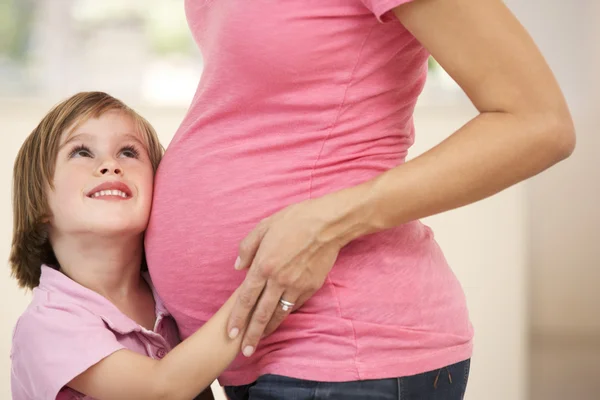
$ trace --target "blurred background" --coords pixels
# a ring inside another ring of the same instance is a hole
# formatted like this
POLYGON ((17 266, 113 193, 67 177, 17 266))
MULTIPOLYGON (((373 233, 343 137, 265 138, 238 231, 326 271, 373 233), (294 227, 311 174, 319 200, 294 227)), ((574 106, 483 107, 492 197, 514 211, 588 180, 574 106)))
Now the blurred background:
MULTIPOLYGON (((573 156, 548 172, 479 203, 427 219, 465 289, 476 334, 474 358, 467 400, 600 400, 600 164, 598 160, 600 115, 600 3, 589 0, 509 0, 505 1, 536 40, 562 85, 575 120, 579 144, 573 156)), ((181 0, 0 0, 0 186, 4 188, 0 195, 0 261, 5 267, 0 274, 0 399, 10 399, 10 345, 13 326, 29 300, 29 294, 17 289, 7 267, 12 225, 10 189, 13 160, 22 142, 52 105, 79 90, 106 90, 138 110, 156 127, 163 144, 167 146, 186 111, 202 71, 202 59, 189 34, 181 0)), ((409 157, 417 156, 442 140, 476 114, 466 97, 434 60, 430 61, 430 76, 416 111, 417 140, 409 157)))

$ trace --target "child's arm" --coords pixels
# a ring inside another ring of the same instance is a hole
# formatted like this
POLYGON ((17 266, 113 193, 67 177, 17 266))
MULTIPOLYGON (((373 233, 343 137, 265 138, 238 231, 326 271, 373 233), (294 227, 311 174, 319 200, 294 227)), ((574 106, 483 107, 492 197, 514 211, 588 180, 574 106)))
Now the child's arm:
POLYGON ((102 360, 72 380, 68 386, 87 395, 104 400, 130 399, 134 398, 153 399, 192 399, 209 386, 228 365, 233 361, 240 349, 242 334, 234 340, 229 339, 226 332, 226 323, 237 294, 237 289, 224 305, 204 326, 169 352, 162 360, 155 360, 126 349, 117 351, 102 360))

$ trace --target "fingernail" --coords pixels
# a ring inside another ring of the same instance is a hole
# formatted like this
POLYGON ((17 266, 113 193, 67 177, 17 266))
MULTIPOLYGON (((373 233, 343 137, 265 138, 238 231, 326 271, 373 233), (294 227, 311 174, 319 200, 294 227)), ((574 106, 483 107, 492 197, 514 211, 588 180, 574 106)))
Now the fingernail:
POLYGON ((241 262, 241 258, 238 256, 235 262, 234 267, 236 270, 240 269, 241 262))
POLYGON ((254 351, 254 347, 252 346, 247 346, 243 349, 243 353, 246 357, 250 357, 253 353, 254 351))
POLYGON ((230 339, 234 339, 238 336, 239 332, 239 330, 238 328, 234 328, 230 330, 229 335, 230 339))

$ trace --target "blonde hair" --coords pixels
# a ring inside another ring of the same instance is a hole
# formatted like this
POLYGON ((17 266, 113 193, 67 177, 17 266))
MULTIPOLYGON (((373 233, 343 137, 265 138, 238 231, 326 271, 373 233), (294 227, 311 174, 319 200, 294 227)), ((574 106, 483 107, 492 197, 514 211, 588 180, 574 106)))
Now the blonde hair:
POLYGON ((24 142, 15 161, 13 173, 13 229, 12 244, 9 261, 13 277, 18 281, 19 286, 31 289, 39 285, 42 264, 57 265, 57 261, 48 239, 48 225, 49 212, 46 189, 53 188, 53 177, 61 136, 67 130, 75 129, 79 125, 91 118, 97 118, 109 111, 121 111, 133 119, 139 132, 145 139, 149 157, 155 173, 164 150, 160 144, 155 131, 149 122, 119 100, 103 92, 81 92, 55 106, 41 121, 24 142))

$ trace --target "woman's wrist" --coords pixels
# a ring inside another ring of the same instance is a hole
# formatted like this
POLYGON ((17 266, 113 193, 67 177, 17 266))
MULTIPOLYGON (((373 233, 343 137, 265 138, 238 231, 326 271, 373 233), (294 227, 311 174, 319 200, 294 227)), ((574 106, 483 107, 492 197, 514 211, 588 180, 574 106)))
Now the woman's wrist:
POLYGON ((372 182, 368 182, 336 192, 329 194, 317 200, 317 206, 324 213, 325 222, 321 232, 320 238, 323 242, 334 243, 338 244, 340 248, 345 246, 350 242, 360 237, 380 231, 384 229, 383 225, 379 222, 372 189, 372 182))

